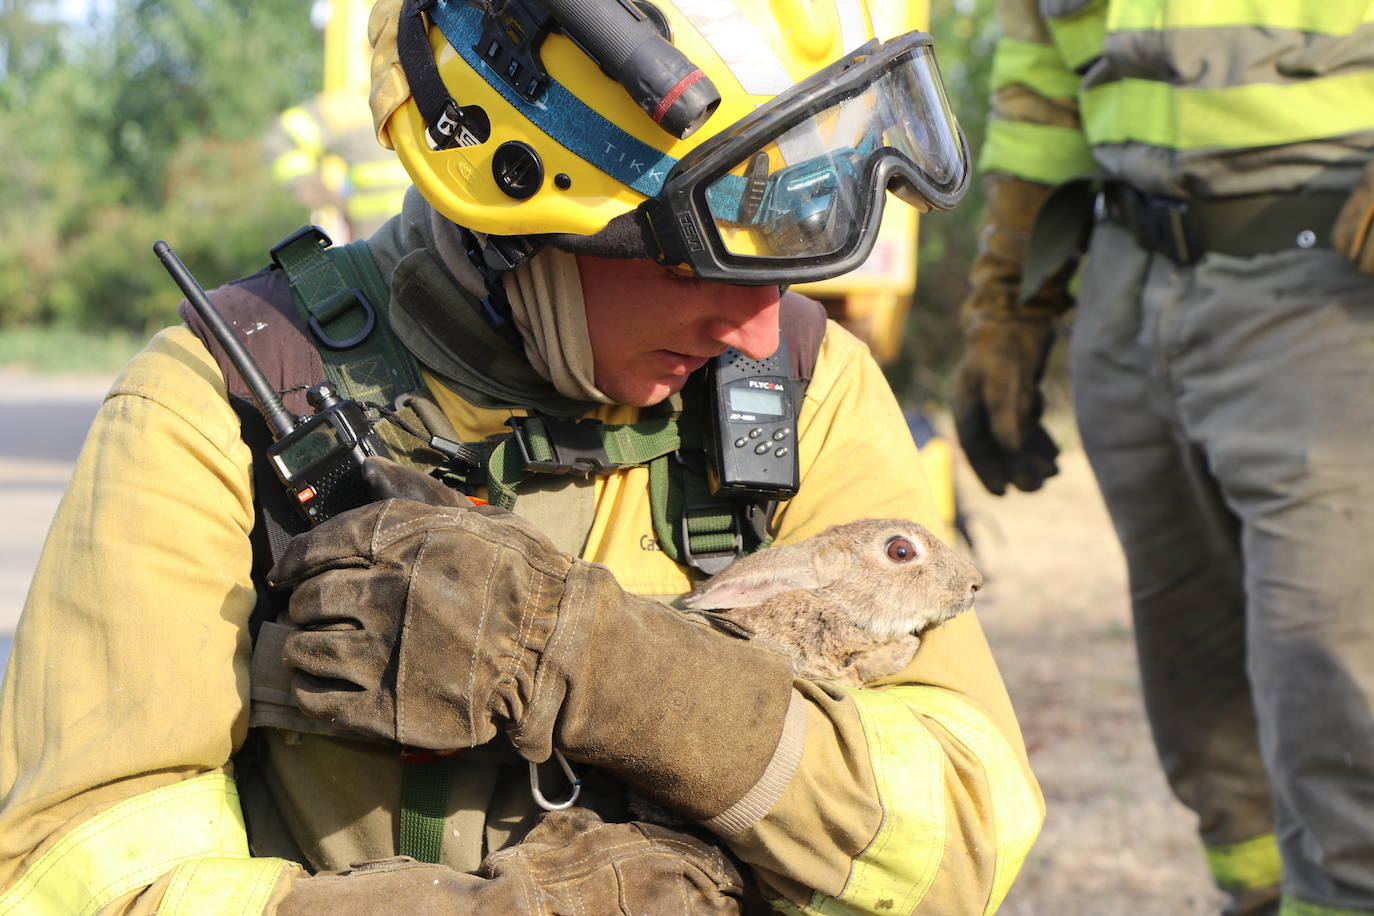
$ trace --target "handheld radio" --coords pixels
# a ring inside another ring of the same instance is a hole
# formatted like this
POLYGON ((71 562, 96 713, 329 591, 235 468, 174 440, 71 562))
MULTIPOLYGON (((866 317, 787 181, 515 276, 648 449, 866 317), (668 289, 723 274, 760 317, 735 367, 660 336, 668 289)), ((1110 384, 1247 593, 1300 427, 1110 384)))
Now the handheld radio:
POLYGON ((796 449, 797 389, 785 340, 780 336, 778 349, 766 359, 753 360, 732 347, 709 362, 707 372, 708 397, 713 414, 711 446, 708 451, 708 474, 713 494, 779 500, 794 496, 799 486, 799 468, 796 449))
POLYGON ((266 451, 273 469, 307 523, 316 525, 339 513, 373 501, 362 472, 364 459, 370 456, 391 457, 359 402, 342 399, 331 384, 325 381, 310 388, 306 397, 315 414, 308 417, 294 417, 287 409, 255 361, 183 263, 165 241, 157 241, 152 248, 187 299, 217 339, 251 391, 275 441, 266 451))

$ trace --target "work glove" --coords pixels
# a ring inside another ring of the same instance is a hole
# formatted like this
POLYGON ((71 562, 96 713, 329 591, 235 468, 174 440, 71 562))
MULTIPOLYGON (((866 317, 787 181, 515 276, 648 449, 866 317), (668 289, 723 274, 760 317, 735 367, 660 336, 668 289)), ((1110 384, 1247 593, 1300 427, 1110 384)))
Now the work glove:
POLYGON ((1371 160, 1338 215, 1332 231, 1332 245, 1350 260, 1360 272, 1374 277, 1374 159, 1371 160))
POLYGON ((283 650, 300 710, 371 737, 429 750, 456 750, 487 743, 502 729, 525 760, 544 761, 556 746, 570 758, 600 765, 666 808, 706 822, 746 797, 768 769, 772 786, 781 774, 770 766, 789 720, 792 746, 806 717, 786 716, 792 697, 789 659, 780 653, 699 625, 669 607, 624 593, 608 569, 560 554, 527 520, 493 507, 436 506, 405 499, 390 499, 346 512, 295 538, 268 577, 276 585, 292 586, 289 615, 303 629, 288 636, 283 650))
POLYGON ((574 808, 548 814, 520 843, 489 855, 474 875, 402 857, 362 864, 341 872, 295 877, 276 910, 278 916, 374 916, 379 913, 426 914, 430 916, 469 916, 473 914, 527 914, 531 916, 583 916, 587 914, 633 913, 637 916, 727 916, 741 912, 742 879, 737 869, 718 849, 687 834, 646 823, 606 824, 590 810, 574 808))
POLYGON ((463 494, 443 483, 437 478, 414 467, 400 464, 390 459, 375 457, 366 458, 363 465, 363 476, 373 500, 406 499, 436 506, 465 507, 474 506, 473 501, 463 494))
POLYGON ((960 308, 966 350, 949 379, 948 398, 958 438, 972 468, 988 491, 1001 496, 1009 483, 1024 491, 1038 490, 1046 479, 1057 473, 1058 448, 1042 425, 1043 401, 1040 387, 1059 315, 1072 304, 1066 288, 1068 271, 1059 271, 1025 302, 1018 302, 1025 254, 1036 212, 1052 188, 1006 176, 991 176, 986 184, 988 200, 979 252, 970 270, 971 293, 960 308))

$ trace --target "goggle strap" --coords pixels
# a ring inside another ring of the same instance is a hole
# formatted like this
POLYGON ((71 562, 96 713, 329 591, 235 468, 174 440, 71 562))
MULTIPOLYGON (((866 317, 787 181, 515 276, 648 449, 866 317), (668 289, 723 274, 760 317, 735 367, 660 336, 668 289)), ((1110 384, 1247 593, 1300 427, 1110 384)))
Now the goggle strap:
POLYGON ((413 98, 428 128, 427 135, 432 148, 439 149, 480 144, 490 137, 490 124, 484 113, 472 107, 464 109, 450 96, 442 80, 429 43, 423 13, 434 6, 434 0, 405 0, 398 25, 397 42, 398 56, 413 98))

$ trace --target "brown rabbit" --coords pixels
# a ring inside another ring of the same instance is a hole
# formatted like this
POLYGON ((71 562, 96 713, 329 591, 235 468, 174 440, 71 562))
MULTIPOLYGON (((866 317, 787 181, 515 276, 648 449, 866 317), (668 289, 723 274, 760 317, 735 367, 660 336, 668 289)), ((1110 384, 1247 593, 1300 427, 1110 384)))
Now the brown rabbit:
POLYGON ((683 598, 682 605, 691 610, 716 612, 702 617, 724 617, 716 623, 736 622, 756 638, 792 654, 797 675, 858 685, 904 669, 916 652, 922 632, 968 609, 983 581, 979 571, 920 524, 905 519, 864 519, 831 527, 813 537, 793 545, 769 548, 741 558, 683 598))

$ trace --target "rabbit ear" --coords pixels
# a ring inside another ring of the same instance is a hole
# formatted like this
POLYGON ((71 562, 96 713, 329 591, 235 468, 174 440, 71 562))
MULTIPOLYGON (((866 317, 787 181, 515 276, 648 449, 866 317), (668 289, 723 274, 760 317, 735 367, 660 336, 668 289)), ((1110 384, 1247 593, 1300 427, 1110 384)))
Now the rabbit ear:
POLYGON ((801 589, 813 589, 822 586, 814 560, 815 552, 810 541, 794 545, 772 547, 738 559, 723 571, 700 585, 682 600, 683 606, 700 609, 714 609, 744 607, 759 604, 781 593, 801 589))

